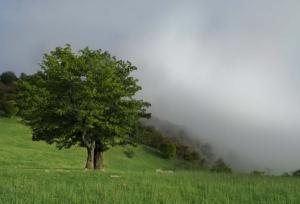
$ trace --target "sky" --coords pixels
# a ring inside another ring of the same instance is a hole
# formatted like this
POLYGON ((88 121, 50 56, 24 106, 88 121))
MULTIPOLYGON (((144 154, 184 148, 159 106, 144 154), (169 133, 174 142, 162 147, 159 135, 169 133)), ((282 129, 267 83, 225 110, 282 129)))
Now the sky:
POLYGON ((289 0, 242 0, 178 1, 112 0, 108 1, 100 0, 50 0, 41 1, 31 0, 1 0, 0 5, 0 72, 12 70, 19 74, 20 72, 33 73, 38 70, 43 53, 48 52, 58 46, 62 46, 69 42, 75 50, 88 46, 94 49, 107 50, 119 58, 130 61, 140 69, 135 74, 139 79, 143 89, 139 95, 152 103, 151 112, 158 117, 185 126, 197 135, 213 144, 218 154, 234 167, 241 170, 260 169, 270 169, 274 172, 292 171, 300 168, 300 59, 298 55, 300 51, 300 2, 289 0))

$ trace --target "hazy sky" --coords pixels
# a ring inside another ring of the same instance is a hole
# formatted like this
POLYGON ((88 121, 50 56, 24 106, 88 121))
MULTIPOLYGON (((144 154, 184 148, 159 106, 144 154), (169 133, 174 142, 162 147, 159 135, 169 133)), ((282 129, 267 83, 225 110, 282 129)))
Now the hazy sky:
POLYGON ((0 72, 11 69, 18 73, 23 72, 31 73, 37 70, 42 54, 56 47, 69 43, 76 49, 87 46, 108 50, 118 57, 129 60, 139 67, 138 76, 143 87, 142 95, 152 103, 151 111, 160 118, 184 125, 213 144, 226 159, 234 165, 246 168, 271 168, 278 172, 300 169, 300 1, 265 0, 173 1, 114 0, 106 1, 53 0, 43 1, 1 0, 0 5, 0 72))

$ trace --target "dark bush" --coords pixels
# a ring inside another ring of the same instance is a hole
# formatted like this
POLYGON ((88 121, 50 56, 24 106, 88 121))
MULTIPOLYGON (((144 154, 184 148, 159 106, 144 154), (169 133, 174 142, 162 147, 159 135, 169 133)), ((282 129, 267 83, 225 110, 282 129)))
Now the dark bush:
POLYGON ((295 171, 291 174, 293 175, 291 176, 300 177, 300 169, 295 171))
POLYGON ((291 175, 287 172, 285 172, 280 176, 285 177, 290 177, 291 175))
POLYGON ((254 170, 249 174, 257 176, 261 176, 266 175, 266 172, 257 170, 254 170))
POLYGON ((200 157, 199 153, 196 151, 187 146, 183 145, 179 143, 177 143, 176 146, 176 153, 178 158, 188 161, 192 161, 203 160, 200 157))
POLYGON ((159 148, 159 149, 161 152, 163 157, 169 159, 174 158, 176 155, 176 148, 175 144, 174 144, 170 142, 165 142, 161 144, 159 148))
POLYGON ((1 81, 5 84, 10 84, 15 81, 17 80, 17 78, 14 72, 8 71, 7 72, 3 72, 0 77, 1 81))
POLYGON ((18 110, 16 102, 17 88, 17 83, 14 83, 18 80, 17 79, 16 75, 12 72, 8 71, 9 72, 3 72, 0 76, 0 115, 3 116, 9 117, 16 114, 18 110))
POLYGON ((8 117, 10 117, 14 115, 18 112, 18 107, 17 109, 16 102, 14 100, 10 100, 8 101, 0 101, 0 115, 8 117))
POLYGON ((134 149, 128 148, 127 147, 124 151, 124 154, 129 158, 133 158, 135 154, 136 153, 132 150, 134 149))
POLYGON ((211 168, 212 173, 213 172, 220 173, 222 172, 223 173, 231 173, 232 171, 232 170, 222 159, 218 159, 211 168))

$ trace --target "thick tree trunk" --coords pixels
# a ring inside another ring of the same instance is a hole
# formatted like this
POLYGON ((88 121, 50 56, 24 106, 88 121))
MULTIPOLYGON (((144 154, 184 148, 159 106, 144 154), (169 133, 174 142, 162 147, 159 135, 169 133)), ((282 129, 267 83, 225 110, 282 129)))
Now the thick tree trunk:
POLYGON ((103 152, 97 151, 95 149, 94 154, 94 169, 102 169, 103 167, 103 152))
POLYGON ((94 169, 102 169, 104 167, 103 164, 103 151, 101 143, 97 142, 96 141, 94 152, 94 169))
POLYGON ((87 159, 85 168, 88 169, 93 169, 94 167, 94 155, 95 143, 91 144, 89 147, 85 147, 87 148, 87 159))

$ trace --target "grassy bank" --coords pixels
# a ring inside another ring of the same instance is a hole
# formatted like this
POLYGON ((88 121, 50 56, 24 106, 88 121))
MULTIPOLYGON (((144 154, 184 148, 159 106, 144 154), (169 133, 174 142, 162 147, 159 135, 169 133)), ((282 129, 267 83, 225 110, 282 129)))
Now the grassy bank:
POLYGON ((78 147, 65 150, 57 150, 54 146, 48 145, 43 142, 32 142, 29 128, 21 124, 15 119, 8 119, 0 118, 0 203, 86 203, 196 203, 205 203, 209 204, 230 203, 244 204, 251 203, 300 203, 300 179, 287 177, 264 177, 234 174, 230 175, 222 174, 216 174, 198 171, 176 171, 172 173, 157 173, 155 169, 172 169, 174 165, 173 161, 166 160, 159 157, 150 149, 140 146, 133 149, 135 153, 133 158, 129 158, 123 153, 124 149, 120 147, 116 147, 105 153, 105 171, 96 172, 83 170, 85 159, 85 150, 78 147))

